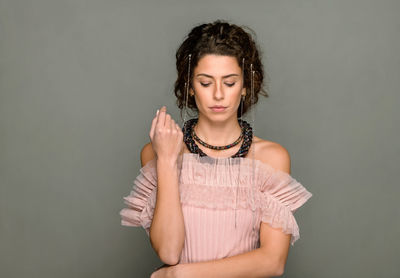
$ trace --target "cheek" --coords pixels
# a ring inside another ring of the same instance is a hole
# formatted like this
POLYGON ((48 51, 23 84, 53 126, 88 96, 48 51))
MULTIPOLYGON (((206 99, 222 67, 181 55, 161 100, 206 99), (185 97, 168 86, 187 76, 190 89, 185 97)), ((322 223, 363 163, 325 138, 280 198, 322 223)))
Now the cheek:
POLYGON ((195 100, 197 107, 203 106, 207 104, 207 102, 209 102, 209 100, 207 98, 206 94, 204 94, 197 92, 194 97, 195 99, 195 100))
POLYGON ((209 88, 207 88, 200 86, 194 86, 195 92, 194 91, 194 96, 197 102, 198 101, 207 101, 207 100, 211 95, 212 97, 212 93, 211 93, 209 88))
POLYGON ((237 102, 239 102, 241 98, 241 96, 242 90, 240 88, 236 88, 232 90, 230 96, 231 94, 231 100, 237 102))

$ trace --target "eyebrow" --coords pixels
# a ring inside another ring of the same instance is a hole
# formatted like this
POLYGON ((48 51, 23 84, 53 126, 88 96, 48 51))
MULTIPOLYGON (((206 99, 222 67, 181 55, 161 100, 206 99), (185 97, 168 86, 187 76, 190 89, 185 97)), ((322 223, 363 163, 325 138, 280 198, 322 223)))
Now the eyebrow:
MULTIPOLYGON (((213 76, 203 73, 199 73, 201 74, 197 74, 196 77, 201 76, 210 77, 208 78, 213 78, 213 76)), ((223 78, 227 78, 233 76, 240 76, 237 74, 228 74, 230 75, 223 76, 223 78)))

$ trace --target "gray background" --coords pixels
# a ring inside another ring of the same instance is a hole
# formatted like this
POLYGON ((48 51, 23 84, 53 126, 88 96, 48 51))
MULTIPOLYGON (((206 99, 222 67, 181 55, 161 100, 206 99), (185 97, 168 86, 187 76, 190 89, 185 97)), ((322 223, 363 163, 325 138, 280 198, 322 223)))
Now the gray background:
POLYGON ((160 264, 142 228, 121 227, 119 212, 124 206, 122 197, 127 195, 140 167, 140 149, 149 140, 148 131, 156 109, 165 104, 175 119, 180 122, 172 90, 176 74, 174 53, 187 32, 197 24, 220 18, 251 27, 256 33, 270 81, 270 98, 261 98, 256 110, 255 132, 259 137, 278 142, 289 150, 292 160, 292 175, 315 195, 295 213, 302 237, 291 249, 283 277, 365 277, 400 277, 399 255, 399 174, 400 62, 400 1, 319 1, 315 0, 271 1, 110 1, 0 0, 0 276, 5 278, 18 277, 149 277, 152 269, 160 264))

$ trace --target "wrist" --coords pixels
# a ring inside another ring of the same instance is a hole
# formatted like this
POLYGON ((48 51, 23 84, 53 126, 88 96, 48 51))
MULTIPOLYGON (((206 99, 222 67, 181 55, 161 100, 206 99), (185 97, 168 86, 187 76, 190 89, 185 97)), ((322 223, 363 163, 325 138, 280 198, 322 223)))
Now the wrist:
POLYGON ((164 166, 164 165, 169 167, 173 167, 177 165, 177 158, 169 157, 157 157, 157 166, 159 165, 164 166))

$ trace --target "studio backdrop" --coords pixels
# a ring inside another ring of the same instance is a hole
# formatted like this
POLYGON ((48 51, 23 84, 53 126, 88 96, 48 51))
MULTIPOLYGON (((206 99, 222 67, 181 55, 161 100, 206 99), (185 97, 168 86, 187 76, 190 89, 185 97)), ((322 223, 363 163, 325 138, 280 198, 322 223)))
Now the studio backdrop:
POLYGON ((186 35, 195 25, 221 19, 254 29, 265 68, 269 98, 260 97, 256 107, 254 128, 256 136, 280 143, 291 154, 291 172, 314 196, 295 214, 300 230, 300 239, 291 248, 283 277, 301 278, 362 277, 400 278, 399 256, 400 250, 399 168, 400 70, 400 1, 349 0, 327 1, 308 0, 254 1, 222 1, 30 0, 0 0, 0 278, 56 278, 148 277, 160 263, 143 228, 121 227, 119 211, 125 206, 122 198, 130 192, 134 178, 139 174, 141 149, 149 140, 148 133, 156 110, 164 104, 176 122, 181 123, 172 88, 176 77, 175 51, 186 35))

